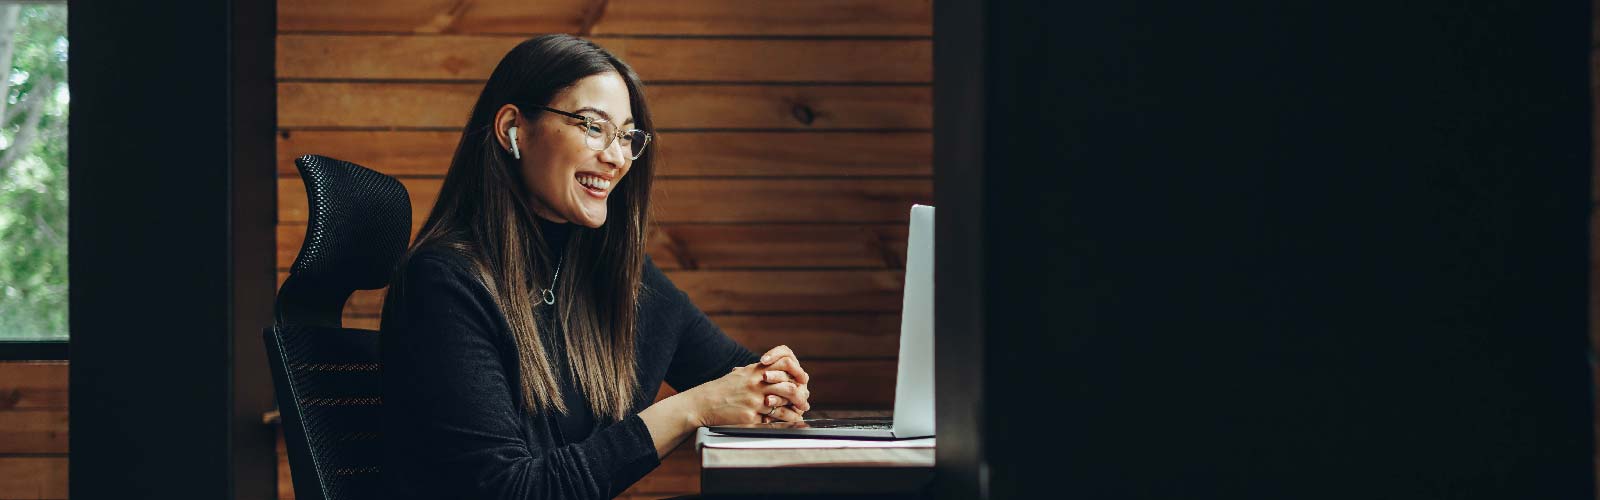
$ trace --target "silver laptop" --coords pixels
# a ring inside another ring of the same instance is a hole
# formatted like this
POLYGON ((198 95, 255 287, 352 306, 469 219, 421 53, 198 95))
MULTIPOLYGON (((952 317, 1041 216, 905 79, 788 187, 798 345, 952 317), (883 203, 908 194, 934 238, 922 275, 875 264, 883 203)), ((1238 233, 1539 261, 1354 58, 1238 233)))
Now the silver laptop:
POLYGON ((709 430, 720 434, 742 436, 865 439, 903 439, 933 436, 935 428, 934 349, 934 206, 914 205, 911 210, 894 410, 892 418, 865 418, 813 419, 794 422, 713 426, 709 430))

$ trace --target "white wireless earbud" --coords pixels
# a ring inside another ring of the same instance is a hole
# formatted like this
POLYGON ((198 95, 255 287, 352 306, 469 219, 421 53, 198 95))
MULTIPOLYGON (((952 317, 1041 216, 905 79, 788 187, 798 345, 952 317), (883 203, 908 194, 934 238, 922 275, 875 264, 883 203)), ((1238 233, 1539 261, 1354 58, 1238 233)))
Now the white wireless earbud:
POLYGON ((511 149, 515 159, 520 159, 520 153, 517 142, 518 131, 518 127, 512 126, 509 130, 509 134, 511 149))

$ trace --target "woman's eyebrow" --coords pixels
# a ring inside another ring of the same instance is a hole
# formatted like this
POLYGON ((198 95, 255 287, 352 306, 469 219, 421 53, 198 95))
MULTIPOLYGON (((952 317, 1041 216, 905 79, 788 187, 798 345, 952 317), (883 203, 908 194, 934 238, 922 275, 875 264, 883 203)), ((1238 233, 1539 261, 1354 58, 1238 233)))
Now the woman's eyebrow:
MULTIPOLYGON (((590 111, 600 115, 603 118, 608 121, 613 121, 612 117, 605 111, 589 106, 585 106, 576 110, 575 113, 580 113, 584 111, 590 111)), ((634 122, 634 119, 631 117, 620 124, 625 125, 634 122)))

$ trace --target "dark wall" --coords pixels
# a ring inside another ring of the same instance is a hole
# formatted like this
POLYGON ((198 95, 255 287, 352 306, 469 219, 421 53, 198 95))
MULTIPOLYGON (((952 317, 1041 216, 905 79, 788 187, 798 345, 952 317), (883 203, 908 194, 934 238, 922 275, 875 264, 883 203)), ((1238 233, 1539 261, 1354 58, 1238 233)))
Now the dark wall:
POLYGON ((69 1, 70 63, 70 281, 70 492, 76 498, 274 498, 272 433, 260 416, 273 405, 259 331, 269 323, 274 284, 273 265, 274 171, 273 2, 111 2, 69 1))
POLYGON ((942 467, 961 485, 982 489, 977 463, 987 462, 987 490, 996 498, 1059 496, 1095 498, 1593 498, 1594 482, 1586 308, 1590 145, 1588 56, 1591 12, 1586 2, 1350 2, 1233 4, 1138 0, 1094 3, 988 2, 979 15, 949 15, 966 7, 936 4, 936 196, 941 206, 939 300, 941 442, 978 443, 940 454, 942 467), (964 219, 982 243, 954 243, 945 237, 950 217, 964 219), (949 379, 964 352, 977 352, 975 382, 949 379), (984 75, 980 86, 947 79, 965 61, 984 75), (977 270, 981 287, 961 287, 950 269, 966 264, 977 270), (962 387, 982 405, 969 411, 946 395, 962 387), (958 336, 979 347, 960 353, 945 352, 958 336), (981 135, 964 134, 958 120, 978 120, 981 135), (946 42, 976 39, 975 50, 946 42))

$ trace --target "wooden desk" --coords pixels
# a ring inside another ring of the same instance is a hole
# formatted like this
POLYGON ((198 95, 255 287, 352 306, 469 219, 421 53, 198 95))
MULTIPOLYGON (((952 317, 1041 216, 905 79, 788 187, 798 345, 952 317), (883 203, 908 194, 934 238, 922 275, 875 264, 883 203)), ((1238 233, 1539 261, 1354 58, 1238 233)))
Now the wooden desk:
MULTIPOLYGON (((875 498, 892 497, 921 498, 927 496, 925 490, 932 481, 935 461, 935 448, 762 449, 700 448, 701 493, 708 497, 770 497, 779 498, 812 495, 867 495, 875 498)), ((835 412, 807 417, 834 418, 886 414, 882 412, 835 412)))

